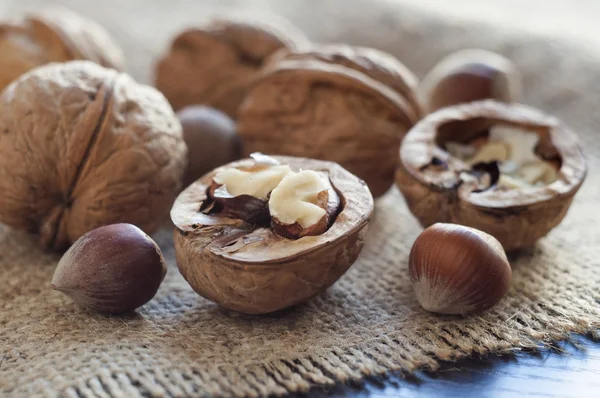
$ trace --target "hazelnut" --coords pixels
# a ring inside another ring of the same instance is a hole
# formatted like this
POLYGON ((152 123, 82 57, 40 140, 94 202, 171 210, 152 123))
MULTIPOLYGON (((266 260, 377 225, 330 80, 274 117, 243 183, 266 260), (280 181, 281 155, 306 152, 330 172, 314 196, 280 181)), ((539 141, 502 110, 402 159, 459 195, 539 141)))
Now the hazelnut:
POLYGON ((239 113, 238 132, 243 142, 243 153, 261 152, 328 160, 338 163, 352 173, 365 180, 374 196, 383 195, 392 185, 398 158, 397 152, 403 135, 419 118, 418 106, 413 104, 408 98, 413 98, 412 89, 414 83, 410 77, 405 78, 406 71, 398 67, 399 61, 391 62, 391 56, 379 56, 379 52, 342 47, 315 48, 312 52, 281 54, 275 56, 249 91, 239 113), (392 81, 396 82, 395 89, 390 87, 392 81))
POLYGON ((188 162, 184 178, 184 186, 187 186, 206 173, 219 166, 241 158, 241 144, 236 132, 235 122, 228 116, 219 110, 200 105, 186 107, 178 112, 177 115, 182 125, 184 139, 188 147, 188 162))
POLYGON ((573 198, 583 182, 587 169, 585 159, 577 137, 568 127, 553 117, 521 104, 506 104, 492 100, 486 100, 446 108, 429 115, 422 120, 406 135, 400 150, 400 163, 397 174, 397 183, 411 211, 425 228, 437 222, 463 224, 491 234, 509 251, 529 247, 555 227, 565 216, 573 198))
POLYGON ((7 87, 0 96, 0 221, 12 227, 39 234, 43 246, 61 251, 84 234, 100 226, 123 222, 131 223, 150 233, 162 223, 179 189, 186 161, 186 147, 182 137, 181 126, 165 98, 153 88, 138 84, 129 76, 88 61, 73 61, 66 63, 45 65, 27 73, 7 87))
POLYGON ((281 48, 295 48, 308 45, 308 39, 288 22, 280 18, 250 18, 246 15, 242 17, 232 16, 215 18, 193 29, 185 30, 174 39, 169 50, 158 62, 155 73, 156 87, 163 92, 170 102, 174 109, 178 110, 188 105, 204 104, 221 110, 234 119, 237 115, 237 110, 245 95, 248 87, 255 78, 262 66, 271 55, 281 48))
POLYGON ((52 288, 62 292, 84 308, 104 313, 115 314, 133 311, 150 301, 155 295, 166 274, 166 266, 160 248, 151 238, 138 228, 130 224, 114 224, 95 229, 85 234, 72 245, 59 262, 52 280, 52 288))
POLYGON ((430 71, 422 81, 420 88, 421 97, 426 101, 429 113, 444 107, 480 100, 491 99, 509 103, 518 100, 521 94, 521 78, 517 68, 509 59, 493 52, 477 49, 468 49, 453 53, 442 60, 430 71))
POLYGON ((119 46, 100 25, 65 8, 54 8, 30 14, 21 21, 0 23, 0 91, 11 82, 29 70, 41 65, 52 62, 63 62, 79 59, 89 60, 104 66, 121 70, 125 68, 124 55, 119 46))
POLYGON ((421 306, 428 311, 443 314, 458 314, 465 315, 483 312, 498 303, 508 291, 512 273, 510 265, 501 244, 491 235, 475 229, 459 225, 436 223, 423 231, 414 243, 409 256, 409 269, 414 292, 421 306))
POLYGON ((210 188, 216 176, 233 169, 243 170, 254 169, 263 159, 254 155, 254 159, 245 159, 220 167, 192 184, 179 195, 171 212, 171 218, 175 225, 175 243, 177 263, 181 274, 199 294, 227 308, 246 313, 256 314, 272 312, 303 302, 327 289, 353 264, 362 248, 368 222, 373 212, 373 199, 366 185, 356 177, 335 163, 301 158, 278 156, 271 168, 285 166, 289 168, 289 173, 282 179, 274 172, 271 178, 260 178, 255 190, 251 191, 252 183, 241 189, 237 181, 249 181, 249 178, 226 181, 225 187, 240 194, 268 196, 270 221, 259 224, 248 223, 243 219, 224 216, 216 206, 210 209, 210 188))

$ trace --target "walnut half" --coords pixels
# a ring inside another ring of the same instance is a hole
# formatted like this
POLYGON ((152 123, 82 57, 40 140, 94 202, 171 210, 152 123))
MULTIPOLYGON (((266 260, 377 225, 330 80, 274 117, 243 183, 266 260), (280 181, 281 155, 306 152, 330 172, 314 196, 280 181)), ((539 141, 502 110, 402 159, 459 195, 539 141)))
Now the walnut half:
POLYGON ((507 251, 531 246, 558 224, 565 216, 573 198, 583 182, 587 171, 585 159, 576 135, 559 120, 534 109, 518 104, 507 105, 492 99, 442 109, 427 116, 408 133, 402 144, 396 181, 411 211, 425 228, 437 222, 461 224, 481 230, 495 236, 507 251), (503 150, 500 145, 508 145, 503 150))
POLYGON ((154 231, 164 220, 179 188, 185 164, 187 149, 183 140, 180 123, 165 98, 154 88, 136 83, 131 77, 88 61, 73 61, 66 63, 53 63, 32 70, 8 86, 0 96, 0 220, 10 226, 39 234, 43 246, 63 250, 88 231, 104 225, 122 222, 134 224, 148 233, 154 231))
POLYGON ((223 186, 236 192, 226 210, 218 203, 214 202, 214 178, 229 170, 244 170, 253 174, 260 166, 255 159, 246 159, 223 166, 206 175, 183 191, 170 212, 175 227, 175 243, 177 263, 181 273, 197 293, 227 308, 242 312, 255 314, 272 312, 303 302, 328 288, 353 264, 362 248, 367 226, 373 211, 373 199, 365 183, 335 163, 310 159, 278 156, 273 158, 282 165, 263 165, 265 169, 283 167, 289 170, 282 179, 279 168, 276 172, 257 175, 244 174, 241 179, 231 178, 223 186), (243 180, 256 180, 258 187, 267 187, 271 192, 241 184, 243 180), (241 214, 266 212, 266 217, 245 217, 241 214), (264 207, 255 204, 263 199, 264 207))

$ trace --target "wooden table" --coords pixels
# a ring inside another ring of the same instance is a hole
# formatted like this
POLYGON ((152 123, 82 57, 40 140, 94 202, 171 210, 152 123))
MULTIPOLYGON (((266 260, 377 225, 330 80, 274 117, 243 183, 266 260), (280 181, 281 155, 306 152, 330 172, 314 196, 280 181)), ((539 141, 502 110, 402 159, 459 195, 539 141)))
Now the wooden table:
POLYGON ((446 364, 437 372, 418 372, 413 375, 405 376, 394 374, 387 378, 369 378, 364 383, 355 385, 341 385, 325 390, 315 390, 299 397, 323 398, 328 397, 376 398, 401 397, 475 397, 480 398, 511 397, 595 398, 600 397, 600 343, 587 337, 573 336, 573 341, 569 343, 564 342, 551 349, 543 349, 535 353, 520 353, 508 356, 473 359, 464 360, 454 364, 446 364))

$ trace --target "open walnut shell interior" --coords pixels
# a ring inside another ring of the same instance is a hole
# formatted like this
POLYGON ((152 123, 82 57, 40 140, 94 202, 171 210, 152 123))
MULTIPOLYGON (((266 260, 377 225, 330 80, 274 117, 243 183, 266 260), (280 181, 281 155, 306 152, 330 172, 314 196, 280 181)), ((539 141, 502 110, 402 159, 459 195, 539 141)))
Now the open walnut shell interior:
POLYGON ((424 227, 437 222, 450 222, 470 226, 492 234, 509 250, 531 246, 560 222, 566 213, 573 197, 581 185, 586 175, 586 163, 576 135, 566 126, 555 118, 520 104, 508 105, 488 100, 448 108, 435 112, 424 119, 411 130, 404 139, 400 152, 401 163, 397 175, 397 184, 406 198, 408 206, 424 227), (533 157, 555 168, 554 179, 542 184, 526 184, 509 188, 501 186, 498 180, 504 176, 495 161, 472 165, 448 151, 449 143, 470 144, 476 147, 489 141, 490 132, 496 126, 519 130, 526 134, 534 134, 536 142, 533 157))
POLYGON ((392 186, 398 158, 397 153, 402 137, 418 120, 420 112, 404 94, 387 85, 393 80, 405 91, 412 92, 413 82, 403 80, 402 69, 391 74, 387 64, 345 47, 328 47, 323 50, 316 49, 295 53, 280 53, 273 58, 249 91, 239 111, 238 132, 244 141, 244 153, 260 152, 327 160, 335 162, 366 181, 374 196, 382 195, 392 186))
POLYGON ((327 175, 331 184, 340 197, 340 206, 328 229, 318 235, 290 239, 275 233, 270 226, 251 224, 240 219, 226 217, 218 213, 210 214, 203 212, 214 176, 223 168, 252 167, 254 160, 246 159, 226 165, 206 175, 183 191, 177 199, 170 214, 176 227, 175 242, 178 266, 183 276, 199 294, 228 308, 247 313, 267 313, 291 306, 306 300, 328 288, 353 264, 362 248, 367 225, 373 211, 373 199, 368 189, 362 181, 335 163, 292 157, 273 157, 283 164, 288 165, 293 171, 311 170, 327 175))

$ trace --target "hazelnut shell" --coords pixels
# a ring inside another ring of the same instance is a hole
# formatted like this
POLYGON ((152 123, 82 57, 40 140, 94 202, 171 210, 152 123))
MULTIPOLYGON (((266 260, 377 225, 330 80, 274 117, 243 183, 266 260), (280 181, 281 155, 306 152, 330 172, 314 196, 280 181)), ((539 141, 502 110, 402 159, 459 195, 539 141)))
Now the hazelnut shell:
MULTIPOLYGON (((256 227, 241 220, 203 214, 198 211, 207 197, 207 190, 218 169, 206 175, 183 191, 177 199, 170 214, 175 227, 175 245, 177 262, 180 272, 197 293, 227 308, 246 313, 257 314, 273 312, 303 302, 327 289, 353 264, 362 248, 368 223, 373 211, 373 199, 366 185, 356 177, 335 163, 330 162, 281 156, 275 158, 283 164, 289 164, 293 170, 306 169, 328 173, 332 184, 340 196, 341 210, 328 230, 317 236, 307 236, 293 241, 277 235, 269 228, 256 227)), ((246 159, 222 167, 250 167, 254 161, 246 159)))
POLYGON ((558 224, 565 216, 573 198, 583 182, 587 169, 585 159, 577 137, 565 124, 553 117, 521 104, 506 104, 491 100, 487 100, 445 108, 429 115, 422 120, 406 135, 400 150, 400 163, 396 178, 397 184, 411 211, 425 228, 437 222, 462 224, 489 233, 497 239, 507 251, 531 246, 558 224), (520 127, 538 134, 540 138, 537 150, 538 155, 547 160, 559 162, 560 166, 555 181, 548 185, 506 190, 490 189, 479 191, 469 184, 461 182, 460 173, 471 168, 466 164, 443 149, 443 143, 448 141, 467 142, 478 136, 492 125, 500 123, 520 127))
POLYGON ((383 83, 356 69, 315 59, 283 59, 269 65, 259 80, 254 83, 240 109, 238 132, 243 142, 243 155, 260 152, 327 160, 338 163, 367 183, 373 195, 378 196, 386 192, 393 183, 398 157, 398 149, 403 135, 416 122, 417 118, 405 97, 383 83))
POLYGON ((64 293, 84 308, 103 313, 116 314, 132 311, 149 302, 155 295, 166 274, 166 265, 160 249, 152 239, 138 228, 130 224, 113 224, 90 231, 77 240, 62 257, 55 271, 52 281, 52 287, 64 293))
POLYGON ((409 270, 414 291, 417 299, 424 309, 437 313, 466 315, 483 312, 498 303, 508 291, 512 274, 511 268, 503 248, 495 238, 481 231, 460 225, 436 223, 423 231, 413 244, 409 258, 409 270))
POLYGON ((182 137, 181 126, 165 98, 153 88, 138 84, 129 76, 88 61, 74 61, 66 63, 45 65, 29 72, 11 84, 0 96, 0 220, 12 227, 39 234, 43 246, 62 251, 85 233, 103 225, 126 222, 136 225, 148 233, 154 231, 164 220, 179 189, 186 161, 186 147, 182 137))
POLYGON ((203 104, 219 109, 234 119, 249 86, 268 57, 281 48, 299 48, 309 43, 302 33, 282 18, 257 18, 229 16, 215 18, 195 28, 183 31, 174 39, 169 50, 157 63, 155 74, 155 85, 168 98, 174 109, 178 110, 188 105, 203 104))
POLYGON ((423 79, 419 89, 421 97, 425 100, 429 113, 445 107, 481 100, 492 99, 508 103, 514 102, 520 99, 522 88, 520 73, 512 61, 499 54, 490 51, 479 49, 464 49, 451 54, 439 62, 423 79))
POLYGON ((92 20, 83 17, 65 8, 58 7, 32 13, 22 20, 0 24, 0 91, 11 82, 29 70, 44 64, 54 62, 63 62, 80 59, 92 61, 106 67, 124 70, 125 66, 123 51, 106 30, 92 20))
POLYGON ((241 158, 241 143, 237 134, 235 122, 224 113, 216 109, 200 105, 192 105, 180 110, 177 114, 182 126, 184 139, 188 148, 188 162, 184 178, 184 186, 187 186, 214 168, 241 158))

